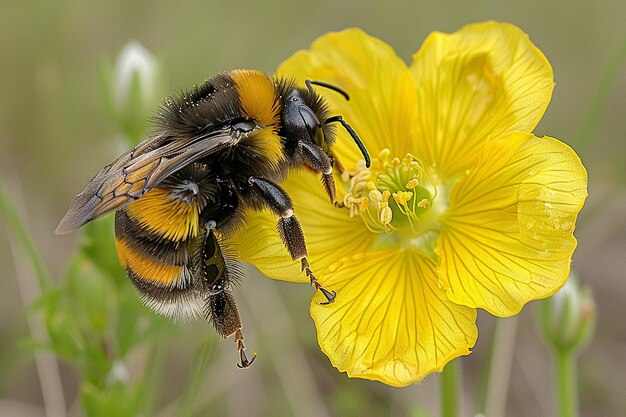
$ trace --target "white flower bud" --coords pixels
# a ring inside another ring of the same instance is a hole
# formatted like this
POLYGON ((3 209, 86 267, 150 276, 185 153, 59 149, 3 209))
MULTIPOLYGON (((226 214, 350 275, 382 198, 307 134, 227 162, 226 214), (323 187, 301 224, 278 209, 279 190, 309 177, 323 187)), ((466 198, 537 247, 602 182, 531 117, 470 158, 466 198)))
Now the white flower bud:
POLYGON ((130 41, 124 47, 117 59, 114 70, 114 95, 117 108, 126 111, 131 104, 133 91, 133 83, 138 82, 138 91, 141 104, 148 104, 153 101, 157 82, 157 61, 151 53, 137 41, 130 41))

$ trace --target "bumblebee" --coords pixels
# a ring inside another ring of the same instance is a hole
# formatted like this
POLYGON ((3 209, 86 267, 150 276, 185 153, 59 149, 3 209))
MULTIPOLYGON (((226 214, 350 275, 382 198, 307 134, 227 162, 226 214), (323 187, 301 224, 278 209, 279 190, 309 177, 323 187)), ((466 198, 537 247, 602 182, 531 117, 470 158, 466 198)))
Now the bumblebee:
POLYGON ((240 357, 239 367, 246 368, 255 360, 246 356, 240 317, 230 287, 241 275, 239 263, 223 249, 225 240, 231 233, 244 225, 244 213, 247 209, 271 211, 277 218, 277 230, 289 254, 294 261, 300 260, 302 269, 314 287, 323 293, 329 303, 334 302, 335 292, 322 287, 309 266, 304 236, 289 195, 278 184, 285 179, 290 169, 304 167, 320 174, 323 185, 332 203, 340 207, 332 174, 335 161, 332 151, 337 124, 343 126, 357 144, 369 167, 369 156, 359 137, 340 115, 330 115, 326 101, 315 91, 314 86, 328 88, 348 98, 346 93, 331 84, 307 80, 304 86, 298 86, 294 80, 268 76, 255 70, 234 70, 212 77, 200 86, 166 99, 156 119, 158 131, 102 169, 73 200, 56 230, 56 234, 66 234, 103 215, 115 211, 115 234, 118 257, 145 304, 157 313, 170 318, 194 318, 204 316, 223 338, 233 335, 240 357))

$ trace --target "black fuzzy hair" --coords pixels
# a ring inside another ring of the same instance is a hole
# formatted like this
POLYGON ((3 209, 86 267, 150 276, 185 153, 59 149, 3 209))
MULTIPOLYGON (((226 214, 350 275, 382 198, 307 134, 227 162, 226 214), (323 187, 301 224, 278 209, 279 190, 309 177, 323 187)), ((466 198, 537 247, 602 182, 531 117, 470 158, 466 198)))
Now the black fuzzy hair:
POLYGON ((215 76, 207 80, 201 86, 195 86, 189 90, 182 90, 166 99, 154 121, 157 126, 166 131, 172 136, 176 137, 202 134, 208 131, 219 128, 240 117, 240 103, 235 83, 228 74, 224 73, 215 76))

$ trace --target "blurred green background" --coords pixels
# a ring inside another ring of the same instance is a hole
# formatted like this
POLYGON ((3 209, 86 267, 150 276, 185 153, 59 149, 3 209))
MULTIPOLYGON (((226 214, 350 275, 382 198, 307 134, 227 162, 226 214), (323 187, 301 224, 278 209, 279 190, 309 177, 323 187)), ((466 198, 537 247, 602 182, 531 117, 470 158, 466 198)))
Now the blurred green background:
MULTIPOLYGON (((555 136, 581 152, 590 177, 590 195, 575 232, 580 242, 573 261, 582 283, 591 287, 597 301, 598 323, 595 337, 580 359, 581 415, 595 416, 626 415, 626 302, 626 162, 626 68, 622 64, 626 48, 626 2, 621 0, 569 1, 479 2, 370 1, 207 2, 116 1, 102 2, 69 0, 8 2, 0 1, 0 178, 25 219, 48 268, 57 279, 63 276, 79 234, 59 238, 52 233, 70 201, 92 175, 121 152, 125 146, 104 108, 98 80, 99 64, 112 63, 126 42, 137 39, 159 59, 165 93, 197 83, 220 71, 236 68, 256 68, 270 73, 295 50, 308 47, 315 38, 329 31, 358 26, 388 42, 407 62, 431 30, 452 32, 467 23, 492 19, 511 22, 521 27, 547 56, 553 66, 556 84, 553 100, 535 134, 555 136), (597 100, 603 85, 610 88, 602 100, 597 100), (586 146, 585 131, 592 134, 586 146)), ((249 346, 259 352, 259 360, 248 372, 236 369, 233 343, 212 336, 216 344, 199 388, 198 403, 207 407, 205 415, 260 416, 293 415, 396 416, 438 411, 436 375, 415 386, 395 390, 373 382, 349 379, 335 370, 316 345, 314 328, 307 311, 312 289, 304 285, 276 283, 251 273, 244 286, 237 291, 249 346)), ((31 278, 21 265, 15 265, 8 236, 0 232, 0 264, 3 274, 0 309, 0 416, 44 416, 39 382, 31 351, 19 342, 29 338, 24 303, 17 281, 31 278)), ((513 416, 549 416, 555 414, 548 351, 537 337, 533 303, 521 313, 506 415, 513 416)), ((182 392, 193 369, 193 351, 212 331, 205 322, 173 328, 165 343, 164 365, 157 400, 163 416, 175 414, 171 405, 182 392)), ((463 385, 468 413, 475 394, 475 379, 494 320, 482 314, 479 319, 480 337, 474 354, 463 361, 466 374, 463 385)), ((63 387, 68 405, 75 399, 78 380, 73 370, 61 363, 63 387)), ((139 349, 127 364, 131 380, 141 378, 147 355, 139 349)), ((81 415, 75 403, 70 415, 81 415)))

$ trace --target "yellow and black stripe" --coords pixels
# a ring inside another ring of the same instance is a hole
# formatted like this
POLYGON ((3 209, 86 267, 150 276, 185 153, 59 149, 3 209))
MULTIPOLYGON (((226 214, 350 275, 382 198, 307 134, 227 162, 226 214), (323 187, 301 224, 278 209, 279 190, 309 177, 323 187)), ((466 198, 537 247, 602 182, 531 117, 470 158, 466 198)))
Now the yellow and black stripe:
POLYGON ((207 169, 200 164, 196 163, 185 168, 116 213, 116 245, 120 261, 130 278, 142 295, 142 300, 155 311, 168 317, 181 318, 190 318, 201 316, 203 312, 206 289, 204 278, 203 245, 206 232, 199 217, 210 196, 211 188, 206 179, 207 169))

